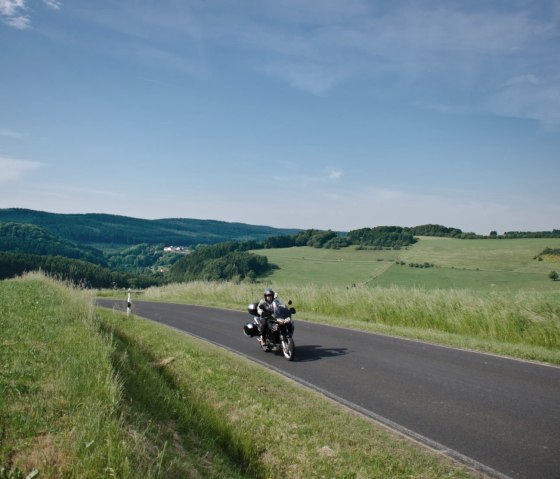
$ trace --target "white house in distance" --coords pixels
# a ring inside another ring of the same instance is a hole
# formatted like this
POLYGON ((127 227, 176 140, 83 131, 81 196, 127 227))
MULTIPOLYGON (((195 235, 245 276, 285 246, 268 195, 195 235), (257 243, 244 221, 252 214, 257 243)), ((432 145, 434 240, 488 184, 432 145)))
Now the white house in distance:
POLYGON ((164 248, 164 253, 189 254, 190 252, 188 248, 189 247, 179 246, 167 246, 165 247, 164 248))

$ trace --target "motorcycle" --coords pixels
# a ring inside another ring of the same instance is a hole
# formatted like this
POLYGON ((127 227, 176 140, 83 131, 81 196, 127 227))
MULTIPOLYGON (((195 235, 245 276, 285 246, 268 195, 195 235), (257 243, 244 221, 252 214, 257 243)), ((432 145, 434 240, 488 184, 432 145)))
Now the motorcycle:
MULTIPOLYGON (((253 316, 253 321, 245 324, 243 328, 245 335, 252 337, 256 336, 260 346, 265 351, 282 351, 285 358, 289 361, 293 360, 295 352, 295 344, 293 339, 294 327, 294 322, 291 316, 296 313, 295 308, 283 305, 279 305, 270 316, 262 318, 259 316, 257 311, 258 303, 252 303, 248 305, 248 313, 253 316), (268 321, 268 328, 263 342, 259 336, 261 335, 263 321, 268 321)), ((292 304, 290 299, 288 306, 292 304)))

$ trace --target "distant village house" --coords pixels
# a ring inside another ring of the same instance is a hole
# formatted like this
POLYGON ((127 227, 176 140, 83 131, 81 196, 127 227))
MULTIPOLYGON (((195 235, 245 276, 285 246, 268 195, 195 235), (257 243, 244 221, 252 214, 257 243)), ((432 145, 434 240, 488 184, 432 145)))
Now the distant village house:
POLYGON ((164 247, 164 253, 170 253, 185 254, 189 254, 190 252, 188 248, 189 247, 181 246, 168 246, 164 247))

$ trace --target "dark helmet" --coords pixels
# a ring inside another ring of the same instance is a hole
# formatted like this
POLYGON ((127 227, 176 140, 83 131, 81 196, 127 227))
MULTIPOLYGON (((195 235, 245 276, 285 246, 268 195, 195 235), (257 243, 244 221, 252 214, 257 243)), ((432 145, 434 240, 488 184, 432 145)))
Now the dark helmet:
POLYGON ((274 290, 270 289, 266 289, 264 292, 264 294, 265 300, 267 296, 272 296, 273 298, 275 297, 275 293, 274 290))

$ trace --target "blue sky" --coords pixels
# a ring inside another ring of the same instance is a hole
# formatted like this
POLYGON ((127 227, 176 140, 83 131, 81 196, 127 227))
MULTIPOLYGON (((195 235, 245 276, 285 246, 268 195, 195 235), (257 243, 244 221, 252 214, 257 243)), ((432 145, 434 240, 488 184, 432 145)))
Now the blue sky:
POLYGON ((100 212, 146 218, 201 218, 285 227, 345 230, 382 225, 412 226, 435 223, 480 233, 560 228, 560 0, 386 1, 344 0, 178 1, 0 0, 0 208, 22 207, 62 213, 100 212))

